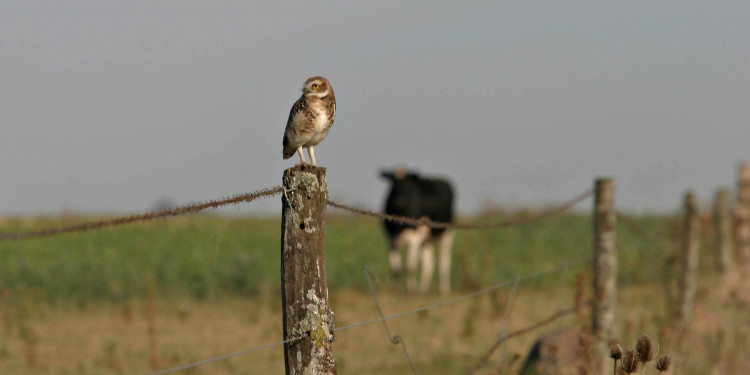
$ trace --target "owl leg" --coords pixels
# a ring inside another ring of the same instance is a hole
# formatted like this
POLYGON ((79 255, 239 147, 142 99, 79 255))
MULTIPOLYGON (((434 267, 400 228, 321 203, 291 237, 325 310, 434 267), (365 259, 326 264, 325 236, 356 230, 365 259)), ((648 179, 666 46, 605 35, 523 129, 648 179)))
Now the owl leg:
POLYGON ((311 147, 308 147, 308 151, 310 155, 312 161, 312 165, 315 166, 317 166, 314 154, 313 146, 309 146, 311 147))
POLYGON ((300 157, 301 163, 303 165, 307 164, 307 163, 304 156, 303 151, 303 150, 302 146, 298 146, 300 147, 297 147, 297 151, 300 157))

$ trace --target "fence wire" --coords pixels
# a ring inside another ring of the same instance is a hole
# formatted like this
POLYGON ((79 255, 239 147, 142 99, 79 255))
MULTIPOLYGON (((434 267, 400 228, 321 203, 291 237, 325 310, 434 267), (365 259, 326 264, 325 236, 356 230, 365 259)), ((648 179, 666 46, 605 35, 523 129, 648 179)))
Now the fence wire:
MULTIPOLYGON (((380 318, 365 321, 341 327, 335 328, 334 332, 350 329, 415 314, 476 297, 490 292, 499 289, 519 283, 520 281, 532 279, 554 272, 562 270, 566 270, 572 265, 580 264, 591 260, 592 256, 587 256, 576 260, 567 262, 555 267, 521 276, 495 284, 473 292, 463 295, 418 308, 390 315, 385 316, 380 312, 380 318)), ((302 337, 295 337, 286 340, 212 358, 184 365, 145 374, 146 375, 160 375, 193 368, 202 365, 246 354, 291 342, 301 339, 302 337)), ((498 347, 504 341, 542 326, 554 320, 571 312, 569 308, 568 310, 561 310, 551 317, 539 322, 532 326, 506 334, 499 339, 498 347)), ((416 371, 410 356, 408 356, 414 372, 416 371)), ((389 329, 387 332, 391 338, 400 336, 391 336, 389 329)), ((488 352, 487 359, 492 354, 488 352)), ((581 305, 576 305, 576 310, 581 305)))
MULTIPOLYGON (((404 351, 413 373, 417 375, 418 373, 407 347, 406 343, 402 337, 398 335, 392 335, 386 320, 383 320, 383 325, 391 343, 395 345, 401 344, 404 351)), ((370 292, 375 303, 379 314, 381 318, 384 318, 384 314, 380 305, 370 276, 375 276, 366 265, 364 268, 364 274, 366 278, 370 292)))
POLYGON ((202 203, 193 203, 175 208, 115 218, 92 221, 65 227, 46 229, 36 231, 17 233, 0 233, 0 241, 17 240, 41 237, 51 236, 60 234, 101 229, 109 227, 114 227, 139 222, 143 222, 161 218, 177 216, 189 214, 194 214, 207 209, 214 209, 222 206, 250 202, 263 197, 267 197, 279 194, 284 190, 280 185, 247 193, 235 195, 231 197, 213 200, 202 203))
POLYGON ((501 345, 503 343, 509 339, 524 334, 548 324, 558 319, 575 312, 582 307, 590 305, 592 301, 586 301, 563 310, 559 310, 555 313, 544 319, 522 329, 517 330, 504 335, 498 338, 496 342, 492 345, 488 351, 479 361, 476 366, 467 373, 467 375, 473 375, 484 365, 491 356, 501 345))
POLYGON ((420 218, 415 218, 375 212, 357 207, 340 203, 330 200, 327 202, 329 206, 351 212, 358 215, 363 215, 407 225, 418 226, 427 226, 432 228, 445 229, 457 229, 461 230, 472 229, 497 229, 507 227, 515 226, 547 218, 564 212, 577 204, 593 195, 593 190, 589 189, 562 205, 535 215, 522 218, 495 223, 465 224, 458 224, 432 221, 426 217, 420 218))
MULTIPOLYGON (((115 218, 92 221, 64 227, 17 233, 0 233, 0 241, 18 240, 51 236, 68 233, 95 230, 164 218, 197 213, 210 208, 214 209, 226 205, 250 202, 260 198, 273 196, 285 191, 280 185, 248 193, 240 194, 231 197, 213 200, 202 203, 193 203, 175 208, 115 218)), ((427 226, 432 228, 455 229, 496 229, 515 226, 547 218, 564 212, 593 195, 593 190, 589 189, 562 205, 535 215, 496 223, 460 224, 433 221, 426 218, 416 218, 380 213, 328 200, 327 204, 332 207, 348 211, 357 214, 414 226, 427 226)), ((390 341, 395 344, 401 343, 413 372, 417 372, 405 343, 401 337, 392 335, 385 321, 429 310, 478 296, 510 285, 514 285, 513 296, 520 281, 533 278, 562 269, 566 271, 570 265, 591 259, 587 258, 572 262, 565 262, 562 266, 518 277, 511 280, 493 285, 471 293, 415 309, 387 316, 384 315, 378 301, 366 267, 365 274, 378 310, 380 318, 337 328, 333 331, 349 329, 379 322, 383 322, 390 341)), ((160 375, 193 368, 206 364, 299 340, 301 336, 281 341, 184 365, 149 373, 147 375, 160 375)), ((506 340, 546 324, 577 309, 577 306, 567 310, 561 310, 552 316, 530 327, 503 335, 474 369, 472 373, 482 366, 493 352, 506 340)), ((509 300, 504 316, 512 302, 509 300)))
MULTIPOLYGON (((68 233, 95 230, 164 218, 196 213, 208 209, 214 209, 226 205, 250 202, 263 197, 268 197, 282 193, 285 189, 280 186, 275 186, 248 193, 240 194, 227 198, 212 200, 202 203, 193 203, 175 208, 115 218, 92 221, 64 227, 46 229, 35 231, 15 233, 0 233, 0 241, 19 240, 51 236, 68 233)), ((539 214, 497 223, 459 224, 432 221, 427 218, 416 218, 380 213, 328 200, 327 204, 332 207, 348 211, 355 214, 373 217, 403 224, 417 226, 424 225, 432 228, 455 229, 496 229, 524 224, 553 216, 564 212, 592 195, 594 190, 589 189, 562 205, 539 214)))
POLYGON ((642 239, 644 241, 655 248, 659 248, 660 246, 661 238, 658 238, 649 234, 644 230, 637 224, 632 220, 628 217, 620 213, 616 213, 616 216, 619 222, 623 223, 625 227, 642 239))

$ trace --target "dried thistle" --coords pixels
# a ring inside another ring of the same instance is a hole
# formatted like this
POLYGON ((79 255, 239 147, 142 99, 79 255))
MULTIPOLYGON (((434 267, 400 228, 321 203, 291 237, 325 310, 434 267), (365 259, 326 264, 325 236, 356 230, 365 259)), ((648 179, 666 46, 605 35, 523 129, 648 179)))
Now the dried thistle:
POLYGON ((629 349, 624 355, 621 361, 621 366, 624 371, 629 374, 636 372, 638 363, 637 354, 635 349, 629 349))
POLYGON ((616 344, 611 347, 609 356, 614 359, 614 361, 613 374, 616 375, 617 371, 617 361, 622 358, 622 354, 623 354, 621 346, 618 344, 616 344))
POLYGON ((656 368, 660 373, 668 371, 671 363, 671 359, 669 355, 664 355, 658 359, 656 363, 656 368))
POLYGON ((616 360, 621 359, 623 354, 622 347, 618 344, 616 344, 610 348, 610 358, 612 358, 616 360))
POLYGON ((650 338, 644 333, 638 340, 636 346, 638 361, 642 362, 645 365, 646 362, 653 360, 654 355, 653 346, 650 338))

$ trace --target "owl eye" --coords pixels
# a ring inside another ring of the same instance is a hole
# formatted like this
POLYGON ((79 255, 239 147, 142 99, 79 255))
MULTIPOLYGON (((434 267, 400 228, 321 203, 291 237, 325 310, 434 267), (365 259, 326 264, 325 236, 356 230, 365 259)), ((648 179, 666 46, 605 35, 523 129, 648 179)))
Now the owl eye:
POLYGON ((312 88, 314 89, 318 89, 319 88, 319 84, 312 84, 312 88))

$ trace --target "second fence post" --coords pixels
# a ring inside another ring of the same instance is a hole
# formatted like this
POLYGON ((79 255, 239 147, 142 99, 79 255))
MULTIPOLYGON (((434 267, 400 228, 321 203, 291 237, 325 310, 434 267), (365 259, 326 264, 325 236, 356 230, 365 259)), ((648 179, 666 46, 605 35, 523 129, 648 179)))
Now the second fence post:
POLYGON ((729 190, 725 189, 721 189, 716 192, 715 198, 714 209, 715 241, 715 267, 722 277, 726 276, 732 263, 732 254, 733 248, 732 244, 730 194, 729 190))
POLYGON ((595 375, 604 373, 604 360, 609 352, 608 343, 612 335, 617 297, 616 293, 617 267, 616 234, 614 196, 614 181, 610 179, 598 179, 595 184, 594 217, 594 261, 592 330, 592 334, 596 340, 596 346, 595 357, 593 362, 595 375))
POLYGON ((685 193, 684 204, 684 210, 683 237, 681 245, 681 267, 679 279, 678 304, 677 316, 680 321, 685 324, 690 322, 693 314, 694 299, 696 290, 696 283, 698 264, 700 218, 695 195, 691 192, 685 193))
POLYGON ((745 272, 748 265, 750 265, 750 164, 744 163, 740 165, 738 173, 737 200, 736 213, 736 242, 738 259, 740 264, 744 266, 742 271, 745 272))
POLYGON ((309 374, 317 375, 337 373, 336 362, 332 353, 332 343, 335 339, 333 314, 330 308, 327 281, 325 249, 326 229, 326 211, 328 192, 324 168, 299 166, 285 170, 283 177, 281 263, 283 323, 284 340, 292 340, 284 344, 286 375, 296 375, 309 374))

